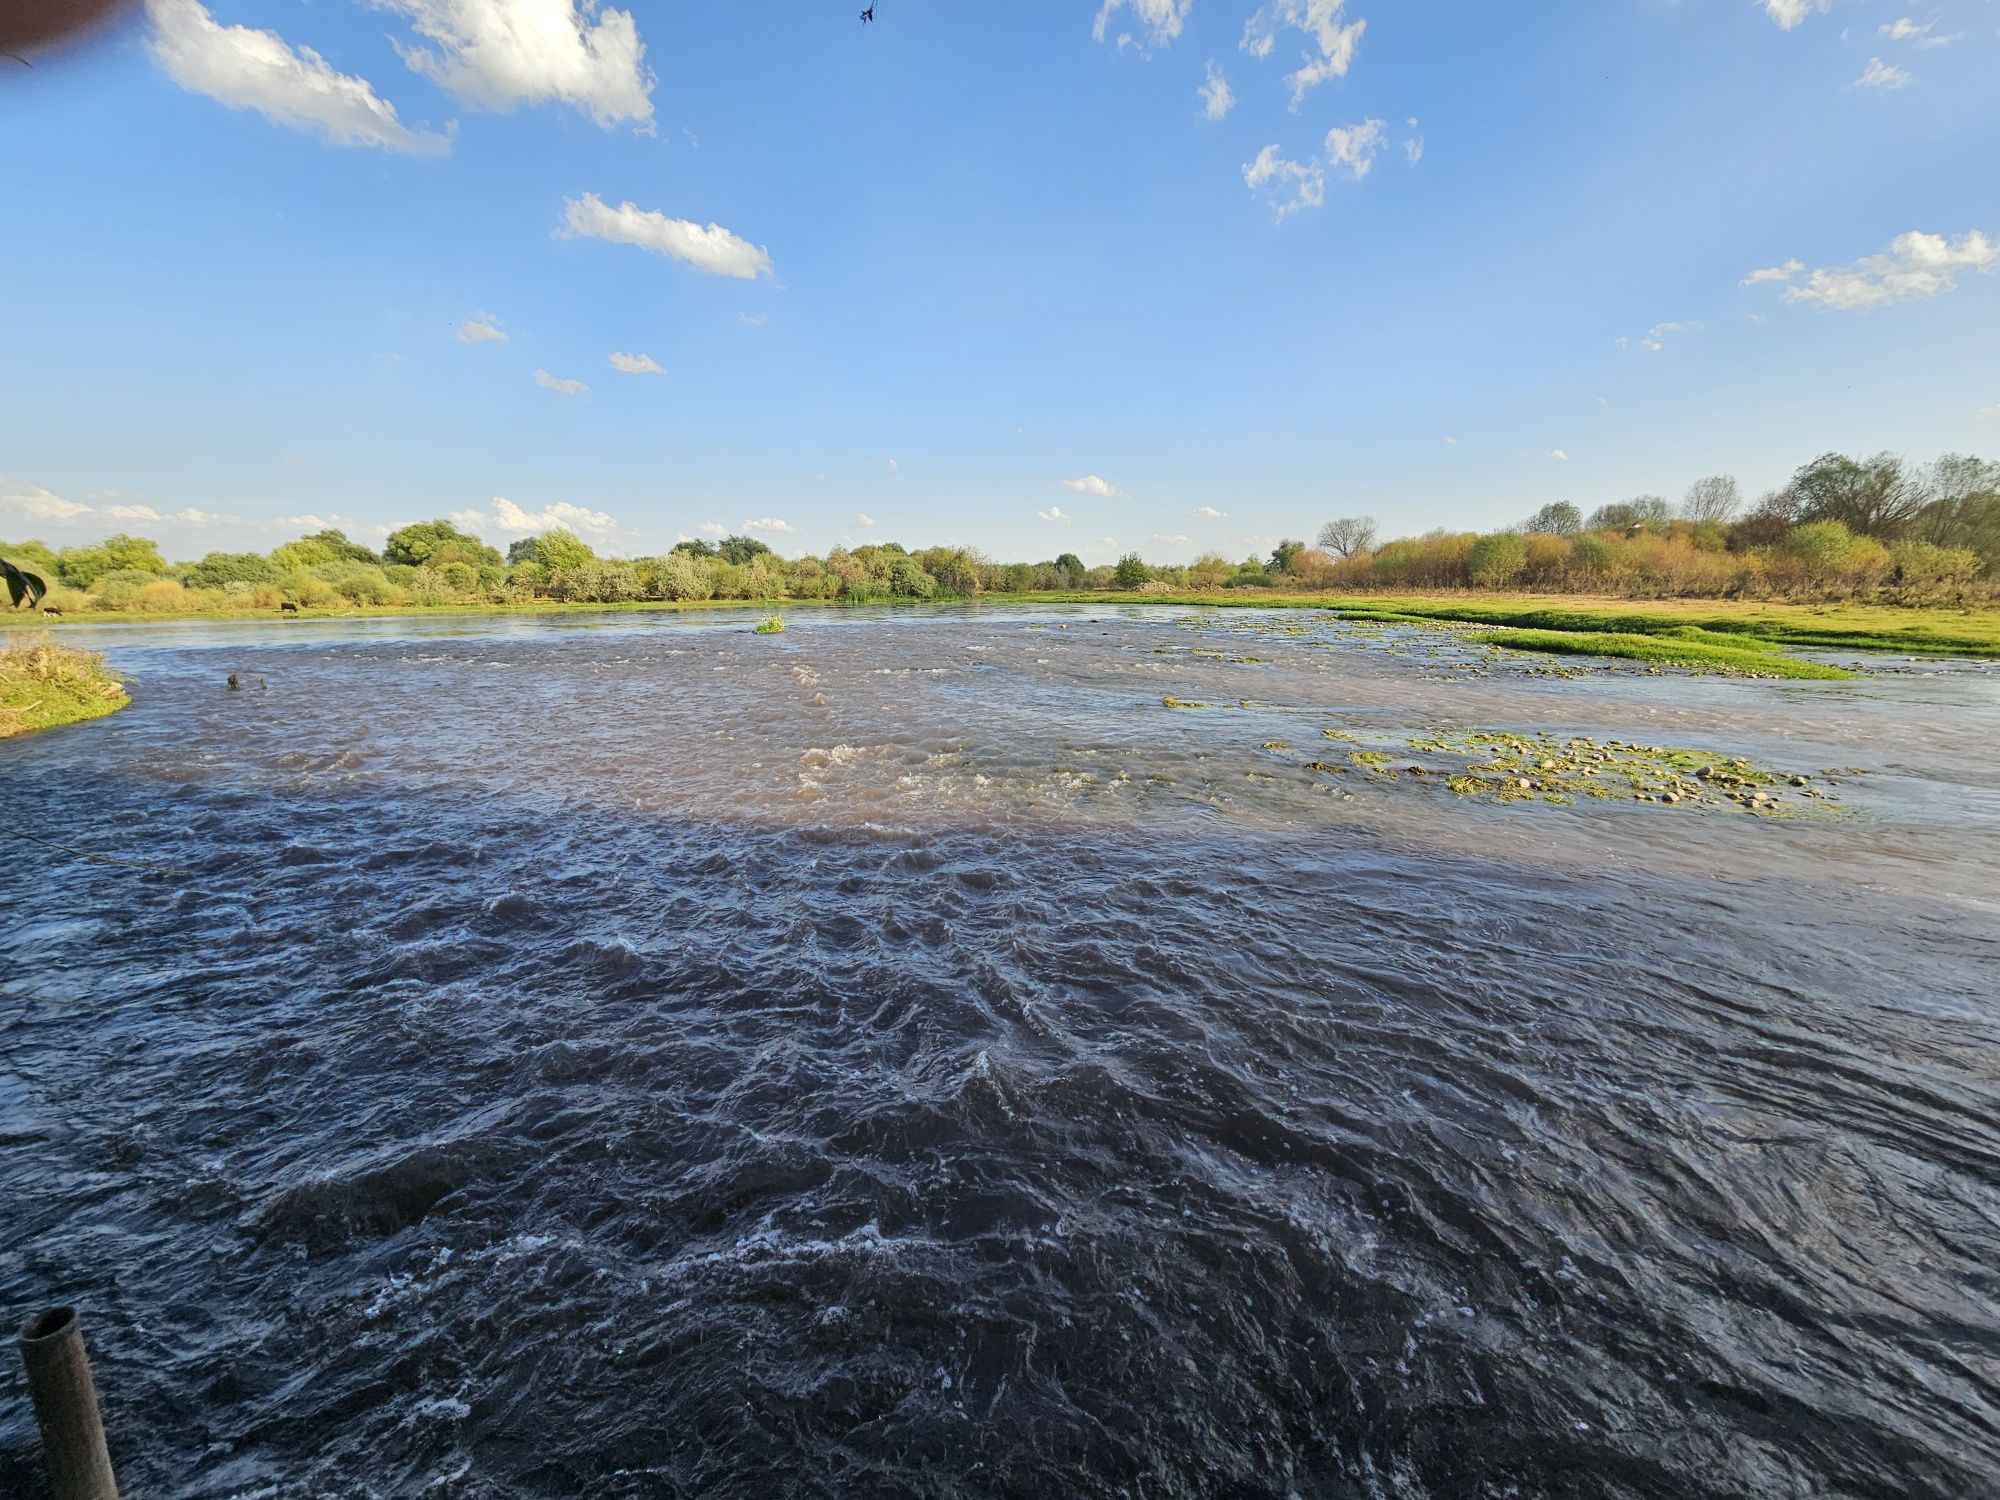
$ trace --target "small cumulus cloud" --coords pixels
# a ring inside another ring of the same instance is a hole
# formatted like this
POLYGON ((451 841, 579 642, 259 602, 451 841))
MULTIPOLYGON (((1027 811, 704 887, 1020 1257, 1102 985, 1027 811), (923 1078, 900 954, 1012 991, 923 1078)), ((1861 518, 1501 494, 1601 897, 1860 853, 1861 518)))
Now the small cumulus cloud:
POLYGON ((791 524, 782 519, 773 517, 762 517, 746 520, 742 523, 742 530, 747 533, 758 533, 774 535, 792 534, 795 529, 791 524))
POLYGON ((31 519, 64 522, 92 513, 93 507, 83 502, 67 500, 39 485, 0 474, 0 507, 31 519))
POLYGON ((1384 122, 1378 118, 1372 118, 1351 126, 1336 126, 1329 131, 1325 139, 1326 158, 1330 169, 1357 182, 1365 179, 1372 167, 1374 157, 1382 150, 1386 140, 1384 122))
POLYGON ((1946 236, 1914 231, 1896 237, 1886 251, 1863 258, 1847 266, 1813 269, 1798 283, 1799 262, 1793 261, 1745 277, 1745 285, 1758 281, 1786 281, 1784 299, 1839 310, 1854 310, 1928 299, 1954 290, 1962 273, 1991 274, 2000 269, 2000 241, 1973 230, 1953 240, 1946 236))
POLYGON ((1069 478, 1061 481, 1065 487, 1077 492, 1101 498, 1129 498, 1128 494, 1094 473, 1088 473, 1076 478, 1069 478))
POLYGON ((523 103, 561 102, 587 114, 603 128, 629 119, 649 131, 654 112, 650 96, 656 80, 644 62, 644 50, 632 12, 598 5, 596 0, 373 0, 375 7, 404 15, 431 47, 396 44, 406 65, 446 89, 468 106, 504 113, 523 103))
POLYGON ((1554 448, 1549 450, 1546 456, 1552 460, 1562 462, 1570 462, 1570 456, 1561 448, 1554 448))
POLYGON ((772 271, 768 252, 713 222, 705 226, 638 207, 629 200, 613 208, 594 193, 585 193, 582 197, 566 200, 558 237, 588 237, 631 246, 681 261, 701 271, 741 279, 755 279, 772 271))
POLYGON ((886 467, 892 471, 899 471, 900 465, 898 461, 893 458, 886 459, 886 467))
POLYGON ((1812 13, 1823 13, 1829 9, 1831 0, 1759 0, 1765 11, 1781 29, 1788 30, 1796 28, 1812 13))
POLYGON ((1202 118, 1210 122, 1223 120, 1238 101, 1219 64, 1211 59, 1207 64, 1204 82, 1195 90, 1202 105, 1202 118))
POLYGON ((1978 414, 1982 419, 1992 421, 2000 421, 2000 401, 1991 405, 1981 408, 1978 414))
POLYGON ((1367 24, 1364 18, 1343 24, 1344 0, 1275 0, 1250 16, 1239 43, 1240 50, 1253 58, 1266 59, 1274 52, 1281 28, 1303 33, 1311 47, 1301 53, 1301 67, 1286 75, 1285 82, 1291 93, 1291 109, 1296 112, 1309 92, 1330 79, 1347 75, 1367 24))
POLYGON ((578 396, 588 394, 590 388, 584 381, 572 378, 559 378, 544 369, 536 368, 533 377, 534 383, 539 387, 557 392, 566 396, 578 396))
POLYGON ((411 155, 443 155, 451 149, 451 134, 410 129, 366 79, 336 71, 312 48, 293 47, 273 31, 239 25, 221 26, 199 0, 148 0, 146 9, 152 25, 151 52, 163 70, 184 89, 237 109, 252 109, 277 124, 318 134, 336 146, 376 148, 411 155))
MULTIPOLYGON (((508 539, 540 534, 555 529, 565 529, 581 535, 603 538, 613 535, 620 529, 613 517, 606 513, 564 502, 550 503, 533 513, 506 497, 496 496, 491 501, 489 510, 469 509, 452 512, 449 518, 456 524, 483 535, 496 535, 508 539)), ((312 517, 296 518, 303 524, 311 524, 312 517)))
POLYGON ((1897 65, 1886 63, 1881 58, 1871 57, 1860 76, 1856 80, 1856 85, 1861 87, 1899 89, 1913 82, 1913 75, 1907 70, 1897 65))
POLYGON ((1275 217, 1280 220, 1305 208, 1318 206, 1324 201, 1325 169, 1317 160, 1299 162, 1283 157, 1277 144, 1273 143, 1262 148, 1252 162, 1243 165, 1242 172, 1246 186, 1254 193, 1265 192, 1274 205, 1275 217))
POLYGON ((650 356, 643 353, 612 352, 606 361, 614 370, 631 375, 652 374, 664 374, 664 368, 650 356))
POLYGON ((1203 505, 1193 509, 1189 514, 1193 516, 1208 519, 1222 519, 1227 517, 1227 513, 1209 505, 1203 505))
POLYGON ((877 524, 877 520, 865 513, 857 513, 854 517, 854 524, 864 529, 874 528, 877 524))
POLYGON ((1701 327, 1698 323, 1670 321, 1655 324, 1647 333, 1634 341, 1623 337, 1616 340, 1617 347, 1622 349, 1633 347, 1656 353, 1664 349, 1669 336, 1679 333, 1695 331, 1701 327))
POLYGON ((1165 48, 1181 35, 1193 0, 1102 0, 1092 27, 1093 40, 1105 42, 1110 20, 1120 9, 1128 7, 1143 33, 1143 39, 1136 42, 1131 33, 1119 33, 1114 40, 1121 49, 1137 46, 1142 52, 1156 48, 1165 48))
POLYGON ((1442 440, 1446 446, 1457 446, 1459 441, 1455 436, 1448 435, 1442 440))
POLYGON ((1155 542, 1172 545, 1192 545, 1192 539, 1184 534, 1154 534, 1151 539, 1155 542))
POLYGON ((1072 522, 1073 518, 1058 507, 1052 506, 1046 510, 1037 510, 1036 515, 1039 520, 1046 523, 1061 524, 1068 524, 1072 522))
POLYGON ((466 343, 509 342, 509 336, 500 326, 500 320, 488 312, 478 312, 459 324, 454 334, 458 341, 466 343))
POLYGON ((696 529, 703 534, 715 536, 724 536, 728 534, 727 528, 720 523, 711 521, 699 524, 696 529))
POLYGON ((1766 283, 1790 281, 1805 269, 1803 263, 1796 259, 1789 259, 1779 265, 1752 270, 1738 284, 1745 287, 1766 283))
POLYGON ((152 507, 144 504, 121 504, 104 505, 101 513, 108 518, 123 521, 159 522, 166 519, 162 514, 152 507))

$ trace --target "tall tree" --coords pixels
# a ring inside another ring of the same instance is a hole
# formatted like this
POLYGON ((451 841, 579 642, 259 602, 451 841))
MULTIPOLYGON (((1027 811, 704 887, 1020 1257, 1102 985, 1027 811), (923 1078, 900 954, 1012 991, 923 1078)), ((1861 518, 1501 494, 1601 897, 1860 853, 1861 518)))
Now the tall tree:
POLYGON ((1738 485, 1733 476, 1717 474, 1698 479, 1688 490, 1679 512, 1684 519, 1699 523, 1707 522, 1728 523, 1734 519, 1741 503, 1738 485))
POLYGON ((1799 503, 1798 517, 1801 522, 1839 521, 1853 532, 1891 541, 1902 536, 1926 503, 1925 488, 1897 455, 1885 452, 1863 459, 1832 453, 1824 454, 1798 470, 1789 486, 1799 503))
POLYGON ((1373 516, 1337 518, 1325 524, 1318 533, 1317 546, 1342 558, 1349 558, 1361 553, 1372 551, 1377 537, 1377 523, 1373 516))

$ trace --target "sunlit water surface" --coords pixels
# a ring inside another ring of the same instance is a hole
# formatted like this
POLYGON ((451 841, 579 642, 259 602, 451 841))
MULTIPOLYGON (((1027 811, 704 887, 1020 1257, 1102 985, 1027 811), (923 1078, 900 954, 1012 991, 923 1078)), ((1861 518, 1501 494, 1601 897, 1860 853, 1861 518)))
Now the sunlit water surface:
MULTIPOLYGON (((1609 668, 1567 678, 1449 637, 1247 611, 1122 610, 798 613, 777 637, 730 613, 65 629, 134 676, 134 706, 110 720, 0 746, 0 814, 15 843, 0 888, 0 1309, 83 1305, 122 1479, 133 1495, 685 1495, 1990 1496, 2000 1440, 2000 669, 1888 659, 1855 684, 1727 680, 1609 668), (1485 728, 1701 746, 1836 780, 1837 801, 1771 818, 1728 807, 1465 801, 1431 778, 1308 770, 1328 728, 1403 739, 1485 728)), ((33 1492, 33 1424, 12 1361, 0 1384, 0 1493, 33 1492)))

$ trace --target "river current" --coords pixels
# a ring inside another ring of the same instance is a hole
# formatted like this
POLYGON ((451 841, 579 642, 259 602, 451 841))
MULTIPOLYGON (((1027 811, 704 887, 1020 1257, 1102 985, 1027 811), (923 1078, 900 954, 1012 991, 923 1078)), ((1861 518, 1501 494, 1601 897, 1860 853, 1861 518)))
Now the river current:
MULTIPOLYGON (((119 1477, 134 1496, 682 1496, 1983 1497, 2000 1466, 2000 666, 1874 658, 1855 683, 1729 679, 1497 654, 1448 632, 1349 627, 1305 612, 1110 608, 800 611, 768 637, 735 612, 62 627, 130 676, 135 703, 113 718, 0 746, 0 1312, 82 1306, 119 1477), (1727 802, 1460 797, 1437 774, 1380 774, 1345 751, 1480 730, 1708 748, 1832 788, 1768 814, 1727 802)), ((0 1494, 39 1494, 33 1423, 14 1360, 0 1376, 0 1494)))

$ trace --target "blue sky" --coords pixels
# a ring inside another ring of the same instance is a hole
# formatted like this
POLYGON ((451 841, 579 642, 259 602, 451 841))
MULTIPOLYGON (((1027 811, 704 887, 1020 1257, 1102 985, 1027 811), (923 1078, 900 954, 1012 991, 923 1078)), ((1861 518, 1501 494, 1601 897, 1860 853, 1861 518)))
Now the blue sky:
POLYGON ((154 0, 149 14, 93 46, 0 71, 0 537, 75 541, 119 528, 159 536, 170 556, 276 543, 316 518, 368 539, 401 521, 461 513, 495 543, 562 519, 611 552, 640 553, 746 523, 787 554, 873 539, 973 544, 1000 558, 1241 555, 1345 513, 1374 513, 1388 533, 1504 525, 1557 498, 1588 506, 1729 471, 1754 495, 1823 449, 2000 452, 2000 5, 1986 0, 1604 0, 1557 6, 1358 0, 1061 0, 980 6, 883 0, 865 27, 852 0, 580 8, 576 0, 154 0))

